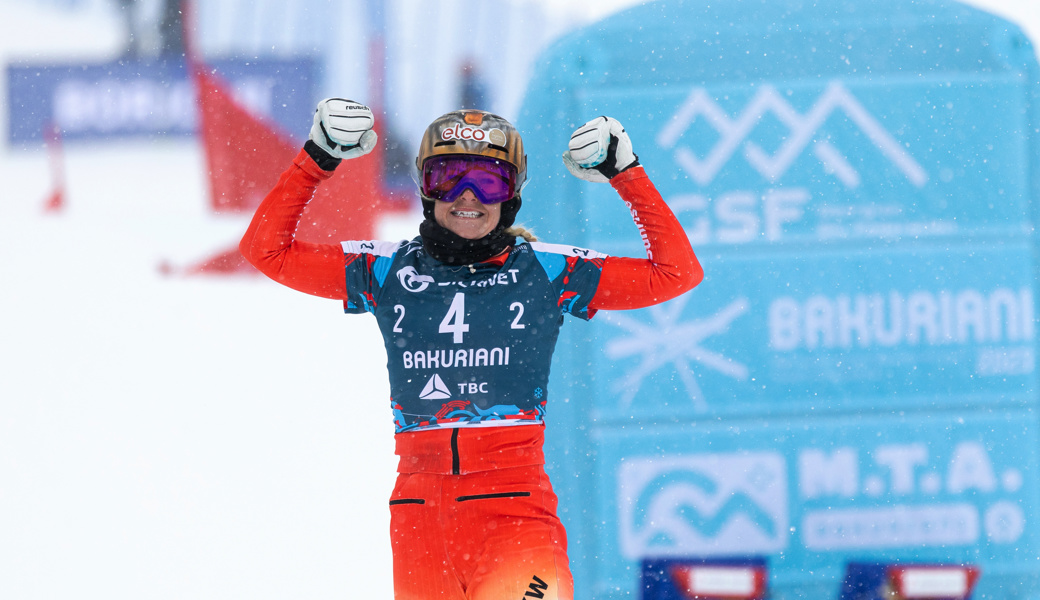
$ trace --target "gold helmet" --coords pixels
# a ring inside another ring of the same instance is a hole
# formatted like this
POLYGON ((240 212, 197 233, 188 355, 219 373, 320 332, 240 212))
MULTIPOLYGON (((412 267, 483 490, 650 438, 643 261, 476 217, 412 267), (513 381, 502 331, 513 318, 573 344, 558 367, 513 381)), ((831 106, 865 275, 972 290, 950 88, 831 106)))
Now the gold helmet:
POLYGON ((424 162, 429 158, 444 155, 477 155, 502 160, 512 165, 516 170, 514 195, 518 196, 526 180, 527 160, 520 134, 512 124, 502 117, 489 112, 471 109, 450 112, 439 117, 430 124, 424 133, 416 160, 416 167, 421 181, 424 162))

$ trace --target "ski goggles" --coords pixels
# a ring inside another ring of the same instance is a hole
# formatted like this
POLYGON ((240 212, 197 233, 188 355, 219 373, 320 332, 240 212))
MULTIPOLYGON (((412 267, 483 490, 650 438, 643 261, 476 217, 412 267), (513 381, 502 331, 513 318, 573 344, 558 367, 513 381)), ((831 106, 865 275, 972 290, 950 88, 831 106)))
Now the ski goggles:
POLYGON ((476 155, 444 155, 429 158, 424 162, 420 178, 420 190, 425 197, 435 200, 452 202, 466 189, 470 189, 482 204, 494 204, 507 201, 514 196, 517 173, 514 166, 502 160, 476 155))

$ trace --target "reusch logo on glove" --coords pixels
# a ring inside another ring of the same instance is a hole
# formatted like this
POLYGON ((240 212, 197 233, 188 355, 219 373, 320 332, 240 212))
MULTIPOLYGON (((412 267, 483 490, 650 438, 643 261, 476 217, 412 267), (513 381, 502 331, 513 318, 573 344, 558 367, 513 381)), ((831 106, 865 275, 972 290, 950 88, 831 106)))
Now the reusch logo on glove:
POLYGON ((500 146, 506 145, 506 137, 503 131, 497 128, 486 130, 474 127, 465 126, 460 123, 456 124, 441 131, 441 139, 445 141, 454 140, 467 140, 488 143, 500 146))

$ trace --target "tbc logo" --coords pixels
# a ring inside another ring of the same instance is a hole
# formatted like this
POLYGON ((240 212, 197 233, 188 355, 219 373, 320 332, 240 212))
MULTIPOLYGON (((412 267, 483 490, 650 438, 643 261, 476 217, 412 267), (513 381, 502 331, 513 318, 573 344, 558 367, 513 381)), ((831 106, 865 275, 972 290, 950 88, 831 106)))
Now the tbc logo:
POLYGON ((430 284, 435 282, 433 277, 425 275, 419 275, 414 267, 408 266, 401 269, 397 272, 397 276, 400 281, 402 286, 409 292, 421 292, 427 288, 430 284))
POLYGON ((704 88, 696 88, 657 137, 657 143, 666 150, 672 150, 675 161, 701 186, 710 183, 735 153, 742 149, 745 159, 764 177, 771 181, 777 181, 809 146, 826 171, 836 177, 848 188, 857 188, 861 182, 860 175, 848 158, 832 143, 829 135, 817 135, 828 119, 839 110, 858 127, 878 150, 901 171, 914 186, 922 188, 929 179, 926 172, 839 81, 830 84, 805 115, 801 114, 772 86, 762 85, 740 115, 733 119, 713 100, 704 88), (677 145, 680 138, 699 116, 719 133, 719 139, 706 157, 700 159, 688 148, 677 145), (759 145, 747 139, 766 114, 774 115, 790 131, 774 154, 770 155, 759 145))
POLYGON ((785 462, 779 454, 762 452, 734 454, 704 454, 663 458, 626 458, 619 470, 620 541, 623 554, 628 558, 688 555, 711 556, 726 554, 771 553, 787 546, 788 515, 785 462))
POLYGON ((427 400, 441 400, 450 398, 451 396, 444 381, 440 378, 438 374, 433 374, 420 393, 420 399, 427 400))

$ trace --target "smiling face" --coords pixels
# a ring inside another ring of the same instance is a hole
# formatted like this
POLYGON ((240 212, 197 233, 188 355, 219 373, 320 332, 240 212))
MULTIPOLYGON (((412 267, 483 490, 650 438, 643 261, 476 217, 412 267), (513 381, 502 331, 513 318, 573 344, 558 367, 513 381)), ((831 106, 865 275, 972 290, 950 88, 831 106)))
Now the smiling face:
POLYGON ((492 231, 498 224, 501 212, 501 204, 482 204, 471 190, 467 189, 452 202, 435 201, 434 216, 437 223, 463 238, 472 240, 482 238, 492 231))

